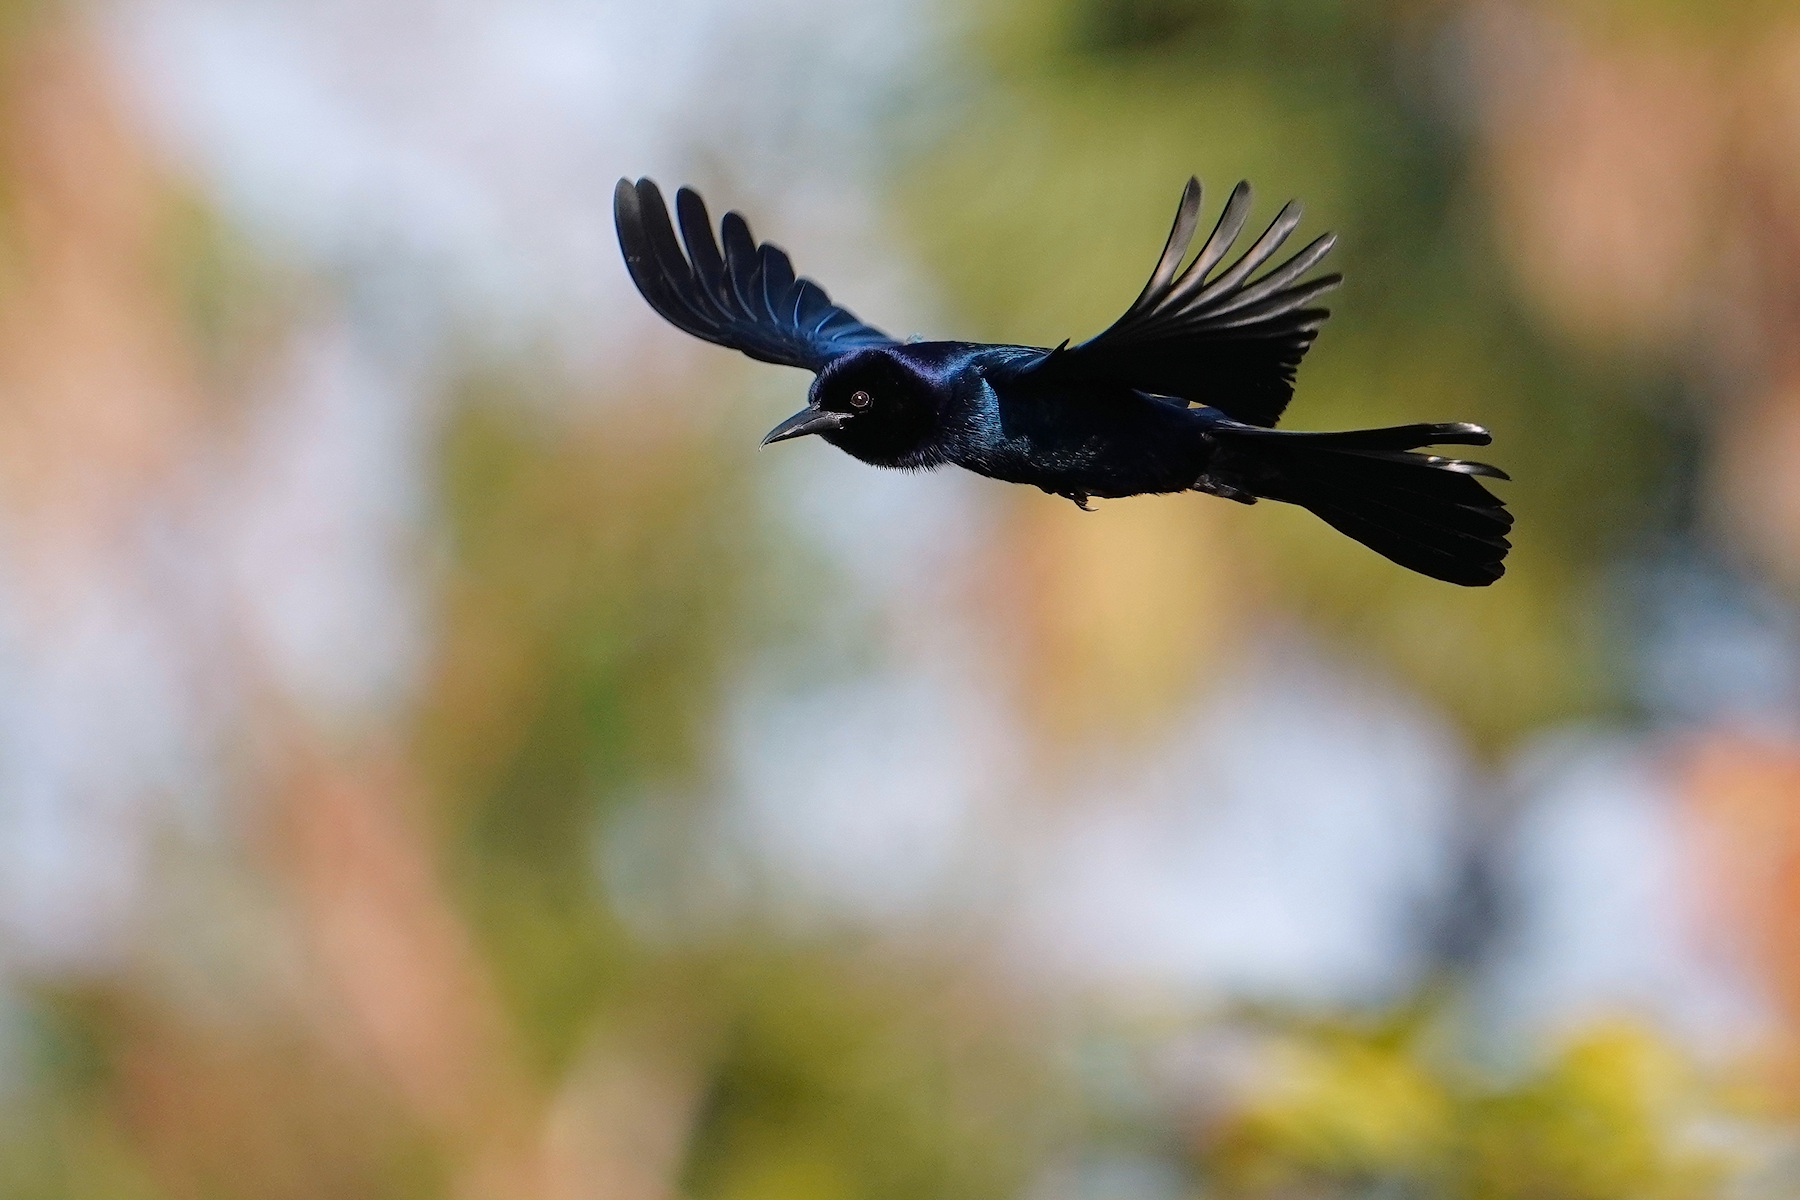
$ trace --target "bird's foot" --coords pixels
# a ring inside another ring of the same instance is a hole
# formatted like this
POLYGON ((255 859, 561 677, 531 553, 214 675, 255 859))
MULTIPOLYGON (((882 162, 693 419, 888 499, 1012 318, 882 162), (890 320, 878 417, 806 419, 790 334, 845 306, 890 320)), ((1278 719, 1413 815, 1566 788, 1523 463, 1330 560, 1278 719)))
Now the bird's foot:
POLYGON ((1073 492, 1058 493, 1071 501, 1080 509, 1085 512, 1092 512, 1097 511, 1090 505, 1090 497, 1087 493, 1073 492))
POLYGON ((1257 499, 1254 493, 1219 481, 1203 474, 1193 485, 1193 490, 1225 498, 1247 505, 1255 504, 1257 499))

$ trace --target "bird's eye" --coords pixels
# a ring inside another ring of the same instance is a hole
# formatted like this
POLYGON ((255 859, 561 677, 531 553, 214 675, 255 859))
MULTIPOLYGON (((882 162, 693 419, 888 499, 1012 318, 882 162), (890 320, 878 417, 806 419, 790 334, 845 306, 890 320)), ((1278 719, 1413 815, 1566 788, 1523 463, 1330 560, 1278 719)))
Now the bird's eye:
POLYGON ((856 390, 850 397, 849 402, 854 409, 866 409, 872 402, 872 397, 866 390, 856 390))

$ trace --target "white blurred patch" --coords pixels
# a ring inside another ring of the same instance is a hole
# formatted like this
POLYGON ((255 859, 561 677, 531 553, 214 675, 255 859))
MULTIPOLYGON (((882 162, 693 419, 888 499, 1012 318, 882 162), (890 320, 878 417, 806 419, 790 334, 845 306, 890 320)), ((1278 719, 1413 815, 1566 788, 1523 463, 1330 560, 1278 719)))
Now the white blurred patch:
POLYGON ((389 715, 407 698, 424 660, 429 633, 424 581, 419 572, 426 511, 424 468, 430 435, 420 381, 366 353, 353 329, 340 323, 302 330, 294 337, 285 361, 254 408, 239 472, 218 500, 234 583, 257 659, 273 672, 272 682, 322 724, 349 729, 389 715))
MULTIPOLYGON (((788 244, 800 266, 875 320, 903 288, 883 249, 888 241, 858 179, 880 169, 869 123, 895 108, 909 71, 935 33, 931 22, 899 0, 843 7, 816 0, 667 0, 656 5, 545 0, 481 0, 444 7, 397 0, 114 0, 111 38, 166 138, 227 211, 270 251, 332 273, 397 270, 418 275, 417 298, 442 304, 451 330, 501 354, 555 348, 592 370, 635 351, 659 321, 630 289, 612 231, 611 190, 620 176, 709 184, 714 205, 745 207, 759 232, 788 244)), ((697 354, 699 344, 667 330, 650 340, 663 355, 697 354)))
POLYGON ((775 488, 770 502, 794 537, 816 548, 842 569, 863 600, 896 609, 924 607, 941 621, 952 616, 941 606, 947 589, 965 577, 966 564, 988 543, 994 516, 991 506, 981 504, 980 492, 1005 486, 951 468, 925 473, 875 470, 816 439, 766 448, 765 453, 782 457, 773 469, 775 488))
POLYGON ((1526 757, 1520 774, 1527 802, 1502 860, 1510 935, 1493 965, 1485 997, 1489 1029, 1498 1039, 1535 1039, 1595 1019, 1629 1016, 1654 1022, 1699 1048, 1721 1051, 1741 1048, 1769 1029, 1771 1015, 1742 971, 1702 937, 1694 863, 1678 817, 1677 802, 1645 741, 1570 733, 1540 746, 1526 757))
POLYGON ((1441 724, 1371 679, 1351 677, 1323 661, 1292 652, 1260 663, 1206 701, 1145 762, 1111 764, 1078 790, 1082 801, 1051 833, 1024 912, 1029 952, 1104 987, 1196 990, 1214 996, 1301 1001, 1365 1001, 1398 995, 1417 980, 1429 942, 1428 906, 1443 899, 1449 887, 1457 802, 1467 783, 1459 748, 1441 724))
POLYGON ((1140 1153, 1093 1153, 1079 1159, 1055 1163, 1036 1180, 1028 1194, 1029 1200, 1179 1200, 1194 1194, 1193 1181, 1166 1158, 1140 1153))
POLYGON ((127 578, 114 577, 103 587, 61 597, 53 620, 14 607, 25 593, 16 580, 0 580, 0 792, 0 948, 42 965, 88 966, 111 951, 115 931, 130 915, 144 869, 144 798, 164 796, 181 784, 192 747, 185 724, 197 718, 167 616, 127 578))
POLYGON ((782 695, 750 686, 736 700, 727 735, 727 761, 734 778, 724 819, 725 837, 759 867, 778 904, 801 916, 906 924, 966 900, 983 885, 984 866, 1006 850, 992 835, 993 803, 1012 789, 1015 738, 993 698, 981 695, 964 679, 894 671, 811 692, 782 695))

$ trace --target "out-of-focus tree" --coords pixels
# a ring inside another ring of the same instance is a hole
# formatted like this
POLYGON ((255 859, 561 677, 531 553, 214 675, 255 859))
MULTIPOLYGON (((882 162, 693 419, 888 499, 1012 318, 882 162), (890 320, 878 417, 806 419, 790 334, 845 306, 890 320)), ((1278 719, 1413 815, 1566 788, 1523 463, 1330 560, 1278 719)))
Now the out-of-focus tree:
POLYGON ((1681 1062, 1655 1035, 1627 1027, 1591 1029, 1519 1079, 1487 1079, 1447 1062, 1426 1024, 1404 1019, 1382 1029, 1342 1025, 1289 1030, 1269 1051, 1273 1060, 1260 1094, 1197 1141, 1197 1161, 1225 1195, 1247 1197, 1374 1194, 1481 1200, 1541 1197, 1545 1200, 1696 1200, 1717 1195, 1736 1164, 1690 1132, 1704 1095, 1681 1062))

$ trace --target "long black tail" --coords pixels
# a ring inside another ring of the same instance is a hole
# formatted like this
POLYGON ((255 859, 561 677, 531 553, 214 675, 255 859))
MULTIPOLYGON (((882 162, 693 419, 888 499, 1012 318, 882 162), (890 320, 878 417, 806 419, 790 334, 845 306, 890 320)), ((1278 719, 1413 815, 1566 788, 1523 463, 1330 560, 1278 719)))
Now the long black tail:
POLYGON ((1422 447, 1441 445, 1488 445, 1492 438, 1484 428, 1467 423, 1425 424, 1324 433, 1273 430, 1230 423, 1213 430, 1221 450, 1211 475, 1230 489, 1303 506, 1340 531, 1404 567, 1438 579, 1465 586, 1486 586, 1503 575, 1513 517, 1477 477, 1507 479, 1506 473, 1488 464, 1416 452, 1422 447))

